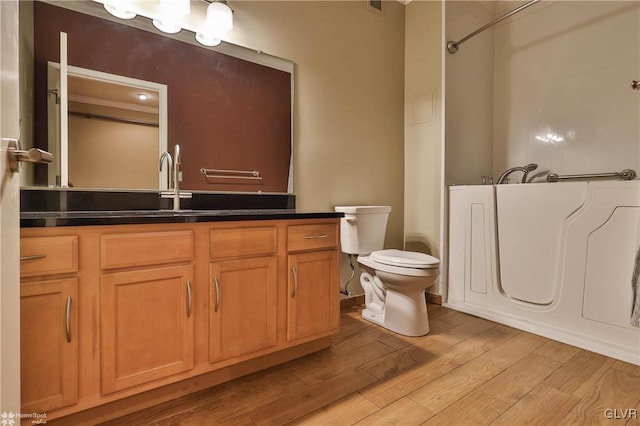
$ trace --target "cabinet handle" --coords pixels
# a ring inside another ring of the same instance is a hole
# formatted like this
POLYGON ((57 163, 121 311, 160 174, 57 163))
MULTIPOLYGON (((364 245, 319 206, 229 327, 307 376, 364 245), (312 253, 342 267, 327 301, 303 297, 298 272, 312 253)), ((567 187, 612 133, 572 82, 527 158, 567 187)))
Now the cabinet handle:
POLYGON ((192 295, 191 284, 190 280, 187 280, 187 317, 188 319, 191 315, 192 309, 192 295))
POLYGON ((214 311, 217 312, 218 312, 219 308, 219 296, 220 294, 219 281, 217 276, 214 277, 215 293, 215 302, 214 311))
POLYGON ((36 255, 22 256, 20 257, 20 261, 34 260, 39 259, 45 258, 48 256, 45 254, 38 254, 36 255))
POLYGON ((324 233, 326 234, 310 235, 306 235, 302 238, 307 239, 323 239, 328 237, 328 234, 324 233))
POLYGON ((294 280, 294 285, 293 290, 291 296, 293 298, 297 297, 296 296, 298 284, 298 278, 297 271, 295 266, 292 266, 292 272, 294 280))
POLYGON ((66 339, 68 343, 70 343, 72 339, 71 334, 71 308, 72 300, 71 296, 67 296, 66 307, 66 314, 65 318, 66 334, 66 339))

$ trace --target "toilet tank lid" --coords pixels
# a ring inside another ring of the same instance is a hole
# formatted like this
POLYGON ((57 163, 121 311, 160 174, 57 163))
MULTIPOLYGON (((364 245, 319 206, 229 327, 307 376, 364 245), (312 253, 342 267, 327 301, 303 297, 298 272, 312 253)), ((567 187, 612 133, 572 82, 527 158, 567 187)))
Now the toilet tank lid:
POLYGON ((437 268, 439 265, 439 259, 424 253, 405 251, 394 249, 388 249, 373 252, 370 257, 375 261, 386 265, 413 268, 427 269, 428 268, 437 268))
POLYGON ((390 206, 335 206, 335 211, 348 214, 365 214, 384 213, 388 213, 392 210, 390 206))

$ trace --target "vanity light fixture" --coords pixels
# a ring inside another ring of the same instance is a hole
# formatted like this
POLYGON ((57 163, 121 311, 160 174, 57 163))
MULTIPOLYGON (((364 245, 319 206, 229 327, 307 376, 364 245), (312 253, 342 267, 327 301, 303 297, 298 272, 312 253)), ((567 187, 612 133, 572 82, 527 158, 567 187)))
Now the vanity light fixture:
POLYGON ((193 32, 197 41, 201 44, 207 46, 216 46, 220 44, 225 33, 233 29, 234 13, 225 0, 97 0, 93 0, 102 4, 109 13, 121 19, 131 19, 137 16, 148 18, 152 21, 154 27, 165 33, 172 34, 178 33, 183 29, 193 32))
POLYGON ((233 11, 227 4, 226 0, 213 0, 208 6, 206 12, 206 17, 204 27, 201 32, 196 32, 195 37, 198 42, 207 46, 216 46, 220 44, 222 34, 232 29, 233 27, 233 11))
POLYGON ((170 34, 178 33, 182 28, 180 24, 181 19, 190 13, 190 0, 160 0, 159 6, 160 16, 152 21, 153 25, 158 29, 163 32, 170 34))
POLYGON ((104 9, 112 15, 121 19, 132 19, 136 17, 136 13, 130 10, 130 5, 128 0, 107 0, 103 3, 104 9))

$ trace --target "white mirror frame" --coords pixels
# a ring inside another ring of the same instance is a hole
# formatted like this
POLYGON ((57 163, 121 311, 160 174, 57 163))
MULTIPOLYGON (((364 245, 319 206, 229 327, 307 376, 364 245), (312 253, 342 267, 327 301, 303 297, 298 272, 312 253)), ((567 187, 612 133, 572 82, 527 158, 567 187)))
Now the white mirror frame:
MULTIPOLYGON (((48 65, 61 69, 60 74, 61 88, 66 87, 68 76, 78 77, 88 79, 124 85, 157 92, 159 97, 158 115, 159 119, 158 127, 159 133, 158 143, 159 153, 167 152, 168 142, 167 137, 168 115, 167 111, 168 107, 168 94, 167 85, 113 74, 72 66, 61 67, 59 64, 51 63, 48 65), (66 73, 63 71, 66 67, 66 73)), ((68 153, 68 95, 65 90, 61 90, 60 102, 61 106, 60 111, 60 135, 58 135, 60 142, 60 187, 68 187, 68 172, 69 168, 68 153)), ((168 168, 164 168, 158 175, 158 188, 161 190, 167 189, 167 178, 168 168)))

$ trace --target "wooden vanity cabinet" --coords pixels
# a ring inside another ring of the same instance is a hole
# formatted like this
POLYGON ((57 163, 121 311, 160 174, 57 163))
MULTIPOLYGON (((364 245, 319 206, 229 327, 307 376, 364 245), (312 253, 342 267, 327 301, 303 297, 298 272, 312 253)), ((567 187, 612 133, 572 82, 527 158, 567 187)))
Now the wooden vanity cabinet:
POLYGON ((338 247, 339 235, 337 222, 306 225, 293 225, 288 227, 287 235, 288 245, 288 279, 287 318, 287 337, 289 341, 295 341, 323 336, 337 332, 339 325, 339 287, 338 282, 339 266, 338 247))
POLYGON ((63 417, 68 424, 99 423, 215 385, 331 346, 331 334, 338 331, 339 307, 338 256, 338 219, 267 220, 23 228, 21 234, 21 290, 22 412, 47 412, 47 421, 63 417))
POLYGON ((45 412, 75 404, 78 400, 78 279, 76 275, 78 270, 78 237, 74 235, 37 238, 21 238, 20 324, 21 328, 21 412, 45 412))
POLYGON ((214 228, 210 230, 210 252, 209 301, 209 363, 215 363, 277 346, 277 292, 278 288, 277 259, 277 227, 273 226, 238 227, 237 226, 214 228))
POLYGON ((193 277, 194 241, 193 230, 178 231, 163 231, 105 234, 101 236, 101 265, 103 272, 101 280, 101 390, 104 395, 190 370, 194 365, 194 340, 193 301, 193 277))

